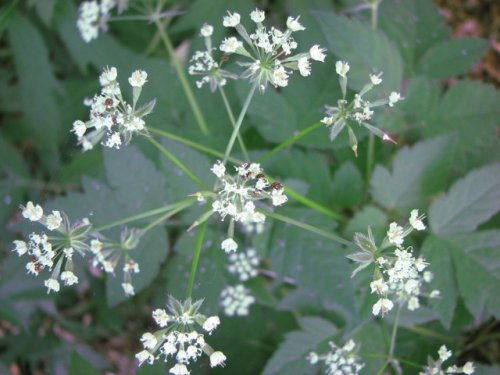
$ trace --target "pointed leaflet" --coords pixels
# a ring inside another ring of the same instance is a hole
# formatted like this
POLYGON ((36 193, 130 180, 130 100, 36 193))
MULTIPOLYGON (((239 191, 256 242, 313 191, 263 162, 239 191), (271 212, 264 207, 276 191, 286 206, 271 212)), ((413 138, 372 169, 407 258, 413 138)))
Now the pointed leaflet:
POLYGON ((429 218, 430 226, 433 232, 440 235, 449 236, 455 234, 472 232, 482 223, 486 221, 500 210, 500 164, 494 164, 473 171, 463 178, 457 181, 451 188, 447 194, 435 200, 429 209, 429 218))

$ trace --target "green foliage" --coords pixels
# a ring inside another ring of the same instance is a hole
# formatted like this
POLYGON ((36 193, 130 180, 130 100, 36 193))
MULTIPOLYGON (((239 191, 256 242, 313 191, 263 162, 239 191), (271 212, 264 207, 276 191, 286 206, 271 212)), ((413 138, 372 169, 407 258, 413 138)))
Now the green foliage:
MULTIPOLYGON (((425 231, 413 232, 406 241, 416 254, 424 255, 434 276, 425 291, 440 290, 440 299, 422 299, 422 307, 416 311, 402 310, 394 355, 406 375, 419 374, 429 355, 434 358, 440 345, 446 344, 464 360, 482 361, 476 374, 498 373, 497 323, 500 318, 499 206, 500 179, 498 125, 500 96, 494 85, 471 79, 470 71, 480 62, 490 45, 485 39, 455 38, 435 2, 418 0, 382 0, 376 25, 371 25, 370 10, 357 8, 361 1, 293 0, 270 2, 192 0, 179 2, 168 0, 165 5, 182 13, 164 21, 186 75, 190 57, 205 44, 198 34, 204 21, 214 25, 213 46, 234 33, 221 25, 227 10, 241 12, 243 25, 250 26, 247 14, 257 6, 266 6, 266 23, 284 27, 288 16, 299 16, 306 29, 293 35, 303 53, 314 44, 329 48, 325 64, 314 60, 310 77, 293 74, 287 87, 255 93, 240 132, 253 162, 273 150, 262 164, 266 174, 293 191, 288 202, 268 215, 262 233, 249 235, 234 227, 240 251, 253 247, 261 257, 259 277, 243 282, 227 271, 228 257, 219 247, 227 235, 228 218, 209 217, 191 297, 204 300, 202 313, 221 315, 221 327, 205 340, 228 356, 225 368, 210 369, 206 357, 191 368, 193 374, 312 374, 318 372, 305 360, 308 352, 326 353, 329 340, 341 345, 351 338, 361 345, 359 354, 366 366, 361 374, 379 374, 389 351, 394 312, 381 319, 373 319, 372 306, 376 299, 369 286, 374 276, 372 265, 350 278, 357 265, 346 257, 353 249, 333 240, 339 237, 347 241, 370 227, 377 244, 381 244, 391 222, 406 223, 413 208, 427 215, 425 231), (368 74, 383 72, 381 88, 371 100, 383 99, 392 91, 400 92, 405 99, 391 107, 378 107, 373 122, 398 142, 390 145, 376 138, 372 154, 366 129, 351 123, 358 140, 358 158, 350 150, 347 130, 331 143, 323 125, 301 138, 279 145, 322 120, 325 105, 335 105, 342 96, 334 61, 349 61, 347 96, 348 100, 369 81, 368 74), (224 317, 219 294, 224 287, 241 283, 250 289, 256 300, 248 317, 224 317)), ((185 230, 211 207, 197 202, 147 231, 129 255, 139 263, 141 273, 132 275, 136 296, 127 299, 123 292, 123 256, 113 276, 96 273, 88 258, 74 262, 80 284, 48 295, 42 277, 25 274, 26 257, 17 258, 11 241, 29 235, 37 226, 23 220, 17 208, 30 200, 42 204, 44 211, 63 210, 73 221, 86 217, 109 238, 118 241, 123 228, 145 228, 162 213, 120 223, 122 219, 173 204, 214 185, 215 177, 209 168, 222 157, 233 128, 219 93, 195 88, 198 76, 186 78, 211 132, 202 134, 175 69, 153 23, 134 20, 109 23, 109 30, 90 43, 83 42, 75 25, 80 1, 31 0, 22 2, 13 0, 0 4, 0 112, 0 250, 0 372, 91 374, 132 369, 133 354, 139 351, 141 333, 153 330, 152 310, 163 307, 169 294, 182 300, 186 295, 199 229, 185 230), (99 72, 106 66, 115 66, 126 100, 131 98, 127 77, 138 68, 149 73, 140 104, 156 99, 154 111, 145 118, 152 139, 133 137, 131 144, 114 151, 99 147, 82 154, 70 129, 74 120, 90 118, 82 100, 97 93, 99 72), (204 186, 200 187, 178 164, 182 163, 204 186), (165 156, 166 149, 177 161, 165 156)), ((224 90, 236 119, 249 90, 247 80, 229 81, 224 90)), ((162 363, 141 366, 137 374, 163 374, 169 371, 162 363)), ((234 69, 240 59, 232 55, 223 68, 234 69)), ((231 157, 244 160, 237 141, 231 157)), ((389 365, 384 373, 398 372, 389 365)), ((234 172, 231 161, 226 170, 234 172)))

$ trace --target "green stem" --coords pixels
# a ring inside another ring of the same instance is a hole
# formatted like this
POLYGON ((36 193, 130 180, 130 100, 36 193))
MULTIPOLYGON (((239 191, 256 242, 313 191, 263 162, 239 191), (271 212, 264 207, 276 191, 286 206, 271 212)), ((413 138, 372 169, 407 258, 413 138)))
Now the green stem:
POLYGON ((366 170, 366 184, 365 197, 369 196, 368 195, 370 183, 371 174, 373 166, 374 161, 375 143, 375 135, 370 132, 369 136, 368 145, 367 155, 366 170))
POLYGON ((258 84, 257 80, 252 86, 245 101, 231 136, 226 148, 226 149, 222 163, 226 164, 232 149, 235 141, 240 129, 245 115, 249 107, 252 98, 254 94, 258 84))
POLYGON ((283 215, 267 210, 262 210, 265 215, 292 225, 299 227, 303 229, 320 235, 324 237, 332 240, 338 243, 349 247, 353 247, 353 243, 341 237, 306 223, 301 222, 283 215))
POLYGON ((262 162, 268 159, 277 152, 285 148, 311 132, 316 129, 324 125, 320 122, 314 123, 316 124, 311 125, 303 130, 297 134, 289 138, 279 145, 270 151, 259 158, 257 160, 258 162, 262 162))
POLYGON ((378 24, 378 8, 381 0, 372 0, 371 7, 371 24, 372 30, 377 30, 378 24))
POLYGON ((377 373, 377 375, 381 375, 385 369, 392 360, 395 360, 394 355, 395 346, 398 327, 400 317, 400 313, 402 308, 402 304, 400 302, 397 309, 396 314, 396 316, 393 325, 389 350, 389 354, 388 354, 386 362, 384 364, 377 373))
MULTIPOLYGON (((226 111, 230 119, 233 130, 236 126, 236 121, 228 100, 223 87, 221 86, 217 86, 219 87, 219 91, 222 97, 226 111)), ((245 159, 250 162, 250 158, 242 137, 240 133, 238 132, 237 136, 238 142, 239 144, 245 159)))
POLYGON ((185 94, 188 100, 199 127, 203 132, 206 136, 209 132, 206 122, 204 118, 194 95, 189 84, 182 65, 176 55, 171 41, 167 33, 162 25, 159 20, 156 20, 156 24, 162 40, 170 56, 175 69, 182 86, 185 94))
POLYGON ((138 220, 159 214, 172 209, 175 208, 178 203, 166 206, 147 211, 129 216, 113 222, 97 227, 93 228, 93 231, 97 232, 130 222, 138 220))
POLYGON ((152 222, 142 229, 143 234, 169 218, 193 204, 195 201, 195 199, 188 199, 178 203, 178 207, 175 208, 161 216, 157 219, 152 222))
POLYGON ((285 192, 291 197, 295 199, 305 205, 315 210, 333 218, 339 221, 344 222, 346 221, 345 217, 337 213, 326 208, 320 204, 300 194, 289 187, 285 187, 285 192))
MULTIPOLYGON (((194 149, 201 151, 205 153, 219 158, 223 158, 224 154, 221 152, 211 148, 190 140, 174 134, 167 131, 148 126, 148 130, 153 133, 160 135, 186 145, 194 149)), ((237 163, 243 162, 238 159, 230 157, 228 160, 237 163)))
POLYGON ((200 227, 200 229, 195 247, 195 250, 188 282, 187 293, 187 298, 190 298, 192 295, 193 288, 200 256, 207 225, 206 220, 200 227))
POLYGON ((148 140, 156 147, 176 165, 183 171, 197 184, 203 189, 208 190, 208 187, 197 177, 176 157, 171 153, 163 146, 153 138, 151 137, 147 137, 148 140))

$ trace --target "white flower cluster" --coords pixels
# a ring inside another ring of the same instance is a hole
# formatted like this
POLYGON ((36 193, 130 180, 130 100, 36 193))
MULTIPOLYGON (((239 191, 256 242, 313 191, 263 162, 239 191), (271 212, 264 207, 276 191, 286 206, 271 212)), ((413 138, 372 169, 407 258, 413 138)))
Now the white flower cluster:
POLYGON ((166 362, 170 357, 177 362, 169 371, 170 374, 179 375, 186 375, 190 373, 187 367, 190 363, 195 362, 204 353, 209 356, 211 367, 224 366, 226 357, 222 352, 213 350, 205 341, 204 336, 195 329, 195 324, 199 325, 202 329, 211 334, 221 322, 217 316, 207 317, 198 312, 203 301, 193 302, 189 299, 182 303, 169 296, 168 311, 161 309, 155 310, 152 315, 155 321, 162 329, 152 333, 148 332, 144 333, 141 338, 144 349, 135 355, 141 365, 145 362, 152 363, 163 355, 166 362))
POLYGON ((327 353, 323 355, 320 355, 314 352, 309 353, 307 359, 310 364, 314 365, 320 362, 323 362, 325 369, 327 375, 354 375, 359 374, 364 365, 356 354, 357 350, 356 345, 353 340, 349 340, 343 347, 338 347, 332 342, 329 343, 331 350, 327 353))
POLYGON ((230 263, 227 268, 230 273, 238 276, 239 280, 243 282, 255 277, 258 275, 258 267, 260 260, 255 250, 250 248, 245 252, 233 253, 229 255, 229 259, 230 263))
POLYGON ((87 243, 91 226, 88 219, 84 219, 71 225, 68 218, 64 212, 58 211, 53 211, 49 214, 45 215, 41 206, 33 204, 30 200, 25 207, 22 207, 22 216, 26 219, 32 222, 38 222, 51 232, 49 237, 44 233, 31 233, 27 242, 19 240, 14 241, 15 248, 13 250, 20 256, 26 254, 31 257, 30 261, 26 265, 27 272, 37 276, 42 270, 47 269, 51 272, 51 276, 43 282, 49 291, 57 292, 60 290, 59 279, 66 285, 72 285, 78 283, 78 278, 73 271, 73 256, 75 251, 83 255, 87 251, 89 247, 87 243))
POLYGON ((438 352, 439 357, 437 360, 429 359, 429 364, 424 369, 424 371, 419 373, 421 375, 434 375, 457 374, 464 374, 469 375, 473 374, 475 370, 473 362, 466 362, 464 366, 460 367, 455 365, 449 366, 445 371, 443 368, 443 363, 449 359, 452 355, 451 350, 448 350, 446 346, 442 345, 438 352))
MULTIPOLYGON (((225 38, 218 48, 226 55, 237 54, 251 60, 247 62, 237 62, 246 69, 240 76, 258 84, 262 92, 269 83, 275 87, 284 87, 288 85, 288 80, 293 71, 298 71, 303 76, 309 76, 311 72, 311 60, 324 62, 326 50, 315 44, 308 52, 292 55, 293 51, 297 49, 298 45, 292 35, 294 32, 306 30, 299 22, 299 18, 288 17, 285 32, 273 27, 268 30, 263 24, 265 17, 264 11, 256 9, 250 13, 250 18, 256 25, 255 31, 250 34, 240 22, 241 16, 237 13, 232 13, 228 11, 228 15, 223 18, 223 26, 235 29, 248 47, 236 37, 232 36, 225 38)), ((201 34, 204 35, 203 28, 201 34)))
POLYGON ((116 6, 118 9, 118 13, 123 12, 128 6, 128 0, 94 0, 90 1, 85 1, 80 5, 78 18, 77 22, 77 26, 80 32, 82 39, 87 43, 98 38, 99 30, 103 31, 107 31, 107 22, 110 17, 110 13, 116 6))
POLYGON ((370 132, 384 140, 394 142, 389 135, 378 128, 368 123, 373 117, 374 113, 373 108, 388 105, 392 108, 395 103, 404 99, 399 93, 393 92, 386 98, 370 102, 362 97, 382 82, 382 73, 369 75, 369 82, 364 86, 360 92, 355 94, 353 99, 349 103, 346 99, 347 81, 347 74, 350 69, 348 62, 342 61, 336 61, 336 71, 339 77, 343 98, 337 101, 337 106, 326 106, 326 116, 320 121, 330 128, 330 139, 333 141, 346 126, 349 132, 350 144, 356 154, 357 152, 357 140, 349 124, 351 120, 364 127, 370 132))
MULTIPOLYGON (((378 268, 374 281, 370 284, 371 292, 378 295, 379 299, 374 305, 372 311, 374 315, 386 315, 393 307, 395 302, 401 304, 407 304, 408 310, 414 310, 420 307, 419 296, 423 295, 422 286, 424 282, 430 282, 434 275, 429 271, 424 271, 428 264, 423 257, 415 258, 410 247, 406 249, 402 248, 405 237, 414 230, 424 230, 425 226, 422 221, 424 216, 418 216, 418 210, 413 210, 409 219, 410 224, 404 228, 395 223, 391 223, 385 240, 381 248, 392 245, 397 246, 393 253, 377 257, 375 262, 378 268), (395 298, 395 301, 390 299, 391 296, 395 298)), ((435 290, 430 293, 429 297, 434 298, 439 297, 439 291, 435 290)))
POLYGON ((188 68, 189 75, 200 75, 203 77, 195 83, 199 89, 205 84, 209 85, 211 91, 213 92, 220 86, 225 86, 227 82, 227 78, 236 79, 239 77, 238 76, 228 71, 220 68, 225 60, 223 60, 216 62, 213 56, 213 52, 217 48, 213 48, 211 38, 213 31, 213 26, 206 24, 204 24, 200 31, 200 35, 204 38, 206 49, 205 51, 196 51, 190 60, 190 64, 188 68))
POLYGON ((150 113, 153 109, 155 101, 151 101, 140 108, 136 109, 137 102, 141 93, 142 87, 147 81, 147 73, 142 70, 138 70, 132 73, 128 80, 133 89, 133 101, 132 105, 128 104, 123 98, 120 86, 117 80, 117 70, 114 66, 109 68, 105 68, 99 79, 102 88, 100 94, 95 95, 92 99, 86 102, 90 107, 90 120, 86 122, 78 120, 73 123, 73 127, 71 131, 75 133, 84 151, 91 150, 99 141, 104 146, 111 148, 120 148, 122 144, 128 144, 134 134, 148 135, 143 117, 150 113))
MULTIPOLYGON (((220 215, 223 221, 226 216, 230 216, 232 222, 239 222, 246 227, 256 225, 257 227, 262 226, 265 220, 265 216, 263 213, 256 211, 254 200, 271 199, 272 205, 277 206, 284 204, 287 200, 283 186, 278 182, 270 183, 265 177, 259 164, 255 163, 245 163, 236 168, 237 173, 236 176, 227 175, 225 167, 220 161, 213 165, 211 171, 216 175, 219 180, 220 190, 216 191, 217 195, 216 199, 212 202, 212 210, 220 215)), ((222 242, 221 246, 224 251, 229 252, 236 251, 238 246, 231 236, 222 242)))
POLYGON ((139 230, 125 228, 121 234, 120 242, 107 240, 104 236, 98 235, 90 241, 90 250, 94 257, 92 261, 93 267, 98 267, 107 273, 114 274, 116 267, 122 256, 124 257, 123 278, 122 287, 126 296, 131 296, 135 295, 135 290, 132 281, 132 274, 138 274, 140 271, 139 265, 135 260, 130 257, 129 251, 134 249, 137 245, 142 234, 143 233, 139 230))
POLYGON ((225 314, 229 316, 245 316, 249 314, 249 307, 255 302, 255 298, 251 293, 249 289, 240 284, 235 286, 228 286, 224 288, 221 292, 220 297, 220 303, 222 307, 225 314))

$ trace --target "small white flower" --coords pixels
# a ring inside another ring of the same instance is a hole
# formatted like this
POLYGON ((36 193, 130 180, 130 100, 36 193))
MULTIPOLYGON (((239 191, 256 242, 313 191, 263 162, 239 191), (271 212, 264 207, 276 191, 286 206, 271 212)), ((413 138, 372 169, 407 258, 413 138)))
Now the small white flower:
POLYGON ((231 13, 228 10, 228 16, 224 16, 223 19, 223 26, 228 27, 236 27, 240 22, 240 14, 236 13, 237 12, 231 13))
POLYGON ((26 242, 24 241, 17 240, 13 241, 16 248, 12 250, 15 251, 16 251, 19 256, 21 256, 25 254, 28 250, 28 247, 26 242))
POLYGON ((131 296, 135 295, 135 291, 133 285, 130 283, 123 283, 121 284, 124 291, 127 296, 131 296))
POLYGON ((335 67, 336 65, 336 73, 342 77, 346 77, 346 75, 348 72, 350 68, 348 62, 344 61, 337 61, 335 67))
POLYGON ((145 362, 148 362, 149 364, 153 364, 154 360, 154 355, 147 351, 148 350, 143 350, 135 355, 136 359, 139 361, 139 365, 141 365, 145 362))
POLYGON ((106 86, 115 81, 116 81, 117 77, 117 69, 114 67, 110 67, 112 68, 105 67, 99 78, 99 83, 100 81, 101 86, 106 86))
POLYGON ((440 298, 441 296, 441 294, 439 290, 432 290, 429 296, 431 298, 440 298))
POLYGON ((60 276, 61 280, 63 281, 65 285, 70 286, 78 283, 78 277, 71 271, 63 271, 60 276))
POLYGON ((224 177, 226 170, 225 166, 224 165, 221 161, 217 161, 217 163, 215 163, 211 169, 212 172, 219 178, 220 178, 224 177))
POLYGON ((388 99, 389 101, 388 105, 391 107, 393 107, 395 103, 396 103, 405 98, 401 97, 400 93, 396 92, 391 92, 388 99))
POLYGON ((246 288, 241 284, 234 286, 228 286, 221 291, 220 300, 221 298, 221 305, 225 314, 229 316, 245 316, 249 314, 249 308, 255 301, 255 299, 251 293, 249 289, 246 288))
POLYGON ((403 244, 404 239, 404 235, 403 228, 396 223, 392 222, 387 233, 387 237, 390 243, 391 243, 399 247, 403 244))
POLYGON ((325 51, 326 53, 326 49, 322 48, 318 45, 315 45, 311 47, 309 51, 309 54, 312 59, 316 61, 324 62, 326 56, 325 51))
POLYGON ((184 364, 178 363, 174 366, 175 367, 170 368, 169 373, 175 375, 189 375, 189 372, 187 368, 184 364))
POLYGON ((205 23, 200 30, 200 35, 204 37, 209 37, 213 34, 213 30, 214 30, 213 26, 209 25, 210 24, 205 23))
POLYGON ((443 362, 450 358, 452 356, 452 352, 450 350, 449 351, 445 345, 442 345, 439 350, 438 353, 439 356, 441 361, 443 362))
POLYGON ((417 297, 411 297, 408 302, 408 309, 411 311, 413 311, 419 308, 420 307, 420 303, 417 297))
POLYGON ((132 73, 128 80, 131 86, 134 87, 142 87, 147 81, 147 73, 143 70, 137 70, 132 73))
POLYGON ((392 301, 390 299, 382 298, 374 305, 372 311, 373 315, 377 316, 377 315, 381 314, 382 316, 388 313, 392 309, 394 305, 392 301))
POLYGON ((306 57, 300 57, 298 61, 298 68, 301 75, 305 77, 310 75, 311 73, 311 65, 308 58, 306 57))
POLYGON ((272 72, 272 76, 271 83, 276 87, 286 87, 288 84, 288 80, 289 76, 288 73, 282 65, 278 65, 280 66, 275 67, 273 71, 272 72))
POLYGON ((378 85, 382 82, 382 78, 381 77, 382 73, 377 74, 379 75, 371 74, 369 76, 370 80, 373 85, 378 85))
POLYGON ((52 214, 47 216, 45 226, 46 224, 47 229, 51 230, 51 231, 56 229, 59 228, 62 222, 62 218, 59 211, 52 211, 52 214))
POLYGON ((386 294, 388 290, 388 286, 387 285, 384 281, 383 278, 378 278, 380 279, 375 280, 370 283, 371 293, 377 293, 378 295, 382 295, 386 294))
POLYGON ((415 209, 411 211, 411 214, 409 220, 411 226, 418 231, 425 230, 426 226, 424 224, 422 220, 423 216, 423 214, 420 218, 418 214, 418 209, 415 209))
POLYGON ((78 139, 81 139, 85 133, 87 129, 87 128, 84 122, 80 120, 76 120, 73 124, 73 127, 71 131, 74 132, 78 139))
POLYGON ((42 218, 43 214, 43 210, 41 206, 39 205, 34 205, 33 202, 29 201, 26 206, 25 208, 24 206, 22 213, 23 217, 30 220, 31 221, 38 221, 42 218))
POLYGON ((221 248, 227 253, 229 253, 237 250, 238 246, 238 244, 231 238, 226 238, 221 244, 221 248))
POLYGON ((154 349, 158 342, 157 338, 152 334, 149 332, 147 332, 143 334, 140 340, 142 343, 145 349, 149 349, 150 350, 154 349))
POLYGON ((56 279, 52 278, 48 278, 50 279, 45 280, 44 284, 47 288, 48 289, 47 294, 51 293, 50 292, 50 291, 59 292, 60 288, 60 284, 59 283, 56 279))
POLYGON ((467 375, 473 374, 475 370, 473 363, 473 362, 468 361, 462 368, 462 372, 467 375))
POLYGON ((170 318, 169 316, 164 309, 157 309, 153 311, 152 315, 157 324, 161 327, 166 327, 170 318))
POLYGON ((305 27, 299 23, 299 20, 300 16, 294 18, 290 16, 287 20, 287 27, 293 32, 305 30, 305 27))
POLYGON ((228 54, 236 52, 238 49, 242 47, 242 44, 237 38, 233 37, 229 37, 224 39, 219 48, 222 52, 228 53, 228 54))
POLYGON ((203 324, 203 329, 211 334, 213 330, 215 330, 220 323, 220 320, 218 316, 212 316, 208 318, 207 318, 203 324))
POLYGON ((264 21, 265 17, 265 12, 261 10, 257 9, 255 9, 250 13, 250 17, 252 21, 256 23, 260 23, 264 21))
POLYGON ((226 359, 226 356, 220 351, 216 351, 210 355, 210 365, 212 368, 217 366, 220 365, 223 367, 226 359))
POLYGON ((271 193, 272 203, 274 206, 278 206, 283 204, 287 202, 288 198, 287 197, 283 192, 284 192, 284 189, 273 189, 271 193))

